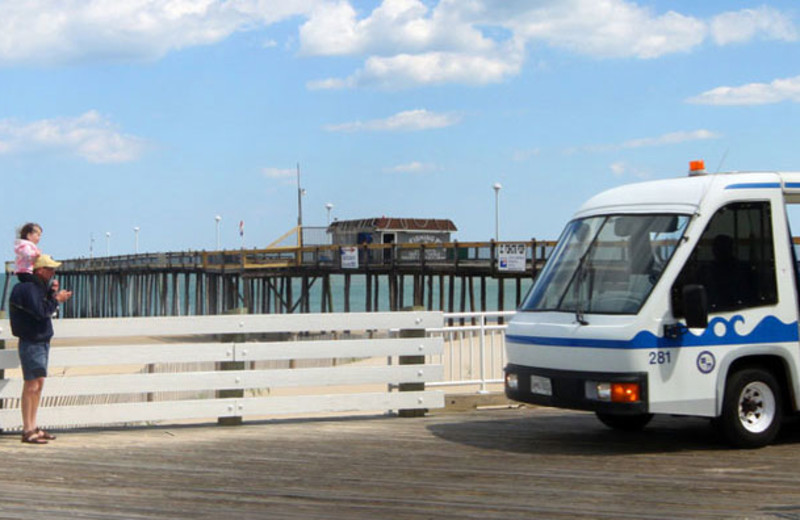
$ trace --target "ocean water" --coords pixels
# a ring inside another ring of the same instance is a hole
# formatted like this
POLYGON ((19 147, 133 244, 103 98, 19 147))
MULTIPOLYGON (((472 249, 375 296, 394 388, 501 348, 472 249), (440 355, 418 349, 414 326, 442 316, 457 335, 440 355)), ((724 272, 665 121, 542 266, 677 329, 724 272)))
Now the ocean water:
MULTIPOLYGON (((451 306, 449 301, 450 283, 448 277, 444 277, 444 302, 441 301, 440 278, 434 277, 432 284, 432 308, 436 310, 442 308, 447 312, 451 307, 456 312, 461 311, 462 281, 459 277, 453 280, 453 301, 451 306)), ((354 275, 351 278, 350 310, 354 312, 364 311, 366 304, 366 277, 354 275)), ((481 281, 475 278, 471 290, 467 282, 465 288, 465 311, 481 311, 481 281)), ((333 307, 335 311, 343 311, 345 302, 344 277, 335 275, 330 278, 333 307)), ((500 309, 498 298, 499 280, 487 278, 485 290, 486 294, 486 311, 495 311, 500 309)), ((509 279, 504 282, 503 310, 514 310, 517 306, 517 294, 516 281, 509 279)), ((389 310, 389 293, 388 280, 384 277, 379 279, 378 294, 378 310, 385 311, 389 310)), ((311 287, 309 302, 311 312, 318 312, 321 307, 321 281, 311 287)), ((402 307, 409 307, 413 305, 413 277, 406 276, 404 282, 402 307)), ((524 297, 532 283, 531 279, 524 279, 520 285, 520 299, 524 297)), ((423 305, 427 306, 429 302, 429 286, 426 278, 424 286, 423 305)), ((300 294, 301 288, 298 280, 292 290, 295 295, 300 294)), ((375 296, 373 286, 373 301, 375 296)))
MULTIPOLYGON (((350 297, 350 312, 366 312, 366 276, 354 274, 351 278, 350 297)), ((331 299, 334 312, 343 312, 345 308, 345 280, 343 275, 331 275, 331 299)), ((449 277, 444 277, 444 302, 440 302, 440 278, 434 277, 432 287, 432 308, 436 310, 443 308, 446 312, 452 307, 449 298, 449 277)), ((465 311, 481 311, 481 287, 479 279, 474 279, 470 298, 470 289, 468 283, 465 288, 466 294, 465 311)), ((499 280, 486 277, 486 311, 495 311, 500 309, 498 298, 499 280)), ((504 291, 503 310, 514 310, 517 306, 517 285, 515 280, 509 279, 504 282, 504 291)), ((309 312, 320 312, 322 307, 322 283, 320 278, 311 287, 309 293, 309 312)), ((377 310, 386 311, 390 310, 388 281, 386 277, 379 277, 377 310)), ((402 308, 413 306, 413 277, 405 276, 404 281, 402 308)), ((462 283, 461 278, 455 278, 453 286, 453 296, 452 309, 456 312, 461 311, 462 283)), ((529 279, 523 279, 520 285, 519 298, 524 297, 533 282, 529 279)), ((302 288, 300 280, 295 278, 292 289, 295 300, 301 294, 302 288)), ((190 309, 194 309, 194 283, 190 280, 190 309)), ((7 298, 16 279, 12 278, 1 309, 7 309, 7 298)), ((424 288, 425 292, 423 304, 427 306, 429 299, 428 295, 429 287, 426 279, 424 288)), ((0 292, 5 288, 6 278, 5 273, 0 273, 0 292)), ((183 297, 183 279, 181 278, 178 290, 179 298, 183 297)), ((373 287, 373 311, 376 310, 374 303, 375 296, 373 287)), ((75 294, 76 299, 83 295, 75 294)), ((241 286, 238 293, 243 294, 241 286)))

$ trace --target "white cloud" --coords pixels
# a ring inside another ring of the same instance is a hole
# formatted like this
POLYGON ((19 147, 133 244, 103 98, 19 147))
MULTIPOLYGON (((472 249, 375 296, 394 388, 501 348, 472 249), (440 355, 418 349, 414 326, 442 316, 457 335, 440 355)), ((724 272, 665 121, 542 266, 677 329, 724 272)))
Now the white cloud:
POLYGON ((618 178, 627 177, 632 177, 636 179, 645 180, 651 178, 652 174, 648 170, 635 166, 623 161, 619 161, 611 164, 609 167, 613 176, 618 178))
POLYGON ((537 148, 517 150, 513 152, 512 157, 515 162, 524 162, 532 158, 537 156, 541 154, 541 149, 537 147, 537 148))
POLYGON ((655 137, 648 137, 632 139, 619 144, 606 144, 592 145, 581 147, 576 147, 565 150, 565 154, 573 154, 579 152, 610 152, 628 149, 632 149, 673 145, 689 142, 714 139, 718 139, 723 136, 719 133, 704 129, 671 132, 655 137))
POLYGON ((425 109, 417 109, 399 113, 384 119, 377 119, 364 122, 358 121, 326 126, 326 130, 334 132, 356 132, 365 131, 369 132, 392 131, 416 131, 443 128, 457 124, 461 119, 460 115, 452 114, 431 112, 425 109))
POLYGON ((718 133, 703 129, 697 130, 672 132, 656 137, 642 138, 630 140, 623 143, 619 148, 634 148, 651 147, 678 144, 685 142, 713 139, 721 137, 718 133))
POLYGON ((543 45, 593 57, 651 59, 675 53, 692 51, 710 40, 719 45, 745 42, 758 37, 794 41, 797 31, 788 16, 775 9, 766 7, 721 13, 708 20, 672 11, 660 12, 628 0, 541 0, 534 2, 499 0, 441 0, 435 4, 418 0, 384 0, 376 9, 361 16, 347 1, 324 5, 314 10, 300 31, 301 53, 309 55, 341 55, 364 56, 364 66, 344 78, 327 78, 309 82, 308 87, 314 89, 348 88, 370 86, 388 89, 451 83, 481 85, 505 81, 521 72, 528 48, 543 45))
POLYGON ((143 154, 147 146, 144 140, 133 136, 121 134, 111 122, 95 111, 90 111, 76 118, 65 118, 45 119, 28 123, 22 123, 8 119, 0 121, 0 154, 25 153, 34 151, 41 152, 61 152, 66 151, 93 163, 118 163, 136 160, 143 154))
POLYGON ((769 83, 752 83, 736 87, 723 86, 707 91, 687 100, 689 103, 711 105, 757 105, 772 104, 786 101, 800 103, 800 75, 791 78, 777 79, 769 83))
POLYGON ((293 180, 296 178, 297 173, 297 169, 287 168, 283 168, 285 169, 271 167, 267 167, 262 169, 262 174, 268 178, 284 180, 288 179, 293 180))
POLYGON ((367 59, 364 68, 347 78, 342 80, 332 79, 310 82, 308 86, 312 89, 356 87, 357 86, 376 86, 386 89, 395 89, 426 85, 440 85, 450 83, 473 85, 481 85, 500 82, 519 73, 522 65, 521 55, 515 53, 493 56, 481 56, 452 53, 433 52, 415 55, 403 54, 385 58, 374 56, 367 59))
POLYGON ((766 39, 793 41, 797 41, 797 32, 791 20, 785 15, 776 9, 764 6, 754 9, 744 9, 740 11, 723 13, 713 18, 710 25, 712 37, 717 44, 722 45, 745 42, 753 39, 760 35, 766 39))
POLYGON ((437 170, 436 164, 430 163, 425 163, 417 161, 413 161, 409 163, 398 165, 384 169, 384 171, 388 173, 415 174, 420 174, 429 173, 437 170))
POLYGON ((67 62, 98 60, 124 61, 157 59, 171 51, 188 47, 218 43, 238 31, 260 28, 292 16, 310 12, 318 0, 295 0, 291 2, 269 2, 261 0, 62 0, 0 0, 0 64, 31 63, 57 64, 67 62))
MULTIPOLYGON (((724 12, 705 19, 673 11, 658 11, 630 0, 382 0, 373 10, 357 11, 352 0, 83 0, 0 0, 0 66, 102 61, 114 62, 158 59, 175 50, 217 43, 238 32, 263 30, 270 25, 296 16, 301 19, 298 38, 300 56, 354 56, 364 61, 357 69, 336 78, 323 78, 307 83, 311 89, 349 88, 367 86, 390 89, 449 84, 485 85, 505 81, 519 74, 531 49, 546 46, 592 57, 650 59, 674 53, 690 51, 709 41, 721 45, 746 42, 756 38, 796 41, 798 32, 789 16, 771 7, 724 12)), ((278 45, 267 38, 265 46, 278 45)))
POLYGON ((553 47, 563 48, 581 54, 600 57, 633 57, 647 59, 677 52, 686 52, 701 44, 707 32, 704 23, 700 20, 671 11, 660 14, 631 2, 620 0, 571 0, 567 1, 537 2, 534 7, 521 12, 507 22, 517 35, 533 42, 540 42, 553 47))
POLYGON ((310 55, 341 55, 364 54, 392 55, 404 52, 413 53, 435 51, 481 52, 490 51, 496 47, 496 42, 486 36, 474 25, 473 20, 463 18, 462 5, 446 0, 440 1, 434 9, 430 9, 421 0, 385 0, 366 17, 358 20, 356 11, 349 3, 341 1, 335 4, 321 4, 311 14, 307 22, 300 28, 301 52, 310 55))

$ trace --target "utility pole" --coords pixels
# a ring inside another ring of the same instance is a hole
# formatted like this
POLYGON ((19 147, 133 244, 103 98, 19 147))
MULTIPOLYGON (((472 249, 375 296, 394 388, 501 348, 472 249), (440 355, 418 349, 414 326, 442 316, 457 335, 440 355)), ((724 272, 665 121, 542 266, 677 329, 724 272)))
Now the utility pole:
POLYGON ((297 186, 298 208, 297 228, 298 238, 298 246, 303 248, 302 227, 302 199, 303 191, 301 187, 300 176, 300 167, 298 162, 297 164, 297 186))

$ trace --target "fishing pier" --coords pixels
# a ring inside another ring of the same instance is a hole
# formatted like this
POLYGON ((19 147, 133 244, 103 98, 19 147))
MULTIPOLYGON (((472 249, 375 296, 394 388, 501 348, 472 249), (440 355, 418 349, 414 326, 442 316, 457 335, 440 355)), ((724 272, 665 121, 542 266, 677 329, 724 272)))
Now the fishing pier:
MULTIPOLYGON (((254 249, 154 253, 64 260, 58 274, 62 287, 74 290, 74 297, 62 307, 62 316, 70 318, 213 315, 235 312, 269 314, 322 312, 393 311, 414 307, 449 312, 515 309, 554 246, 555 242, 530 240, 526 242, 478 242, 365 244, 349 247, 334 245, 289 246, 254 249), (513 251, 517 260, 510 269, 503 260, 507 251, 513 251)), ((12 277, 13 264, 7 264, 1 310, 6 310, 12 277)))

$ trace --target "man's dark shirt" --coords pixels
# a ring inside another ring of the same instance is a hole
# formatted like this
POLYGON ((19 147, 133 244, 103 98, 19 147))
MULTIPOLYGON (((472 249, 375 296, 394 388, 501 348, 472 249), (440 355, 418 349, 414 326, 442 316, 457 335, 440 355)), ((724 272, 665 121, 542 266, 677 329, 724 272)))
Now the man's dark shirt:
POLYGON ((34 281, 22 282, 15 285, 12 291, 9 301, 9 315, 12 332, 14 336, 33 342, 47 342, 53 337, 52 316, 59 305, 53 297, 52 292, 45 282, 36 277, 34 281))

